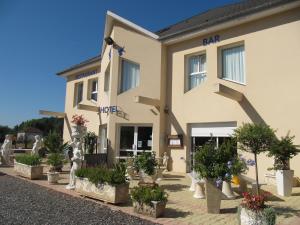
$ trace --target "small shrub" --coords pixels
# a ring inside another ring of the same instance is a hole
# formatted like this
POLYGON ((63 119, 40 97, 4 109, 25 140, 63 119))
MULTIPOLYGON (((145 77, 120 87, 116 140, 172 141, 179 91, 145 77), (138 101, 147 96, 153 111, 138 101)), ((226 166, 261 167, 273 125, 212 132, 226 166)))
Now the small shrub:
POLYGON ((47 158, 47 164, 51 165, 52 166, 59 166, 63 164, 64 159, 63 155, 62 155, 58 153, 51 153, 53 154, 49 154, 47 158))
POLYGON ((37 166, 41 164, 41 159, 40 157, 36 155, 22 154, 21 155, 17 155, 15 158, 18 163, 24 164, 32 166, 37 166))
POLYGON ((141 170, 143 170, 146 174, 150 175, 154 175, 155 171, 155 168, 158 164, 155 157, 155 154, 150 152, 143 152, 141 155, 135 156, 134 161, 134 165, 133 165, 136 171, 138 172, 141 170))
POLYGON ((243 193, 244 198, 241 204, 244 207, 250 210, 255 211, 259 211, 264 209, 265 208, 266 208, 265 202, 266 200, 266 195, 264 194, 254 195, 248 192, 244 192, 246 193, 243 193))
POLYGON ((167 202, 167 194, 161 187, 157 186, 155 187, 135 187, 130 191, 132 200, 137 202, 141 204, 151 205, 152 200, 153 201, 156 201, 167 202))
POLYGON ((100 184, 107 183, 110 185, 114 185, 123 184, 127 182, 126 175, 126 169, 124 165, 122 164, 118 164, 113 167, 115 168, 109 169, 104 167, 88 168, 82 168, 76 171, 76 176, 82 178, 86 178, 91 182, 96 185, 100 184))
POLYGON ((263 213, 266 219, 267 223, 267 225, 275 225, 276 223, 276 214, 275 209, 271 207, 268 207, 264 209, 263 213))

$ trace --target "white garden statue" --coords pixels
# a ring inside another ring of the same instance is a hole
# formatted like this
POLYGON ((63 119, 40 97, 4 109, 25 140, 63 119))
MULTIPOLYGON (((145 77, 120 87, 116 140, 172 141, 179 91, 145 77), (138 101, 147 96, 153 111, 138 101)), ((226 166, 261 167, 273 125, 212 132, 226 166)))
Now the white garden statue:
POLYGON ((39 154, 39 150, 42 148, 43 142, 43 141, 40 135, 35 135, 35 144, 34 142, 31 154, 33 155, 37 155, 39 154))
POLYGON ((5 140, 2 146, 1 145, 0 156, 1 156, 0 159, 0 163, 6 165, 10 165, 11 162, 10 157, 11 153, 12 155, 12 136, 10 135, 6 135, 5 138, 5 140))
POLYGON ((165 171, 168 171, 168 167, 169 155, 168 157, 167 152, 164 152, 163 159, 163 166, 165 169, 165 171))
POLYGON ((82 144, 80 138, 76 137, 75 137, 73 142, 70 144, 73 148, 73 156, 71 159, 72 163, 73 162, 70 172, 70 178, 69 183, 66 187, 66 189, 73 190, 71 189, 75 189, 75 172, 79 169, 81 168, 82 160, 82 144))

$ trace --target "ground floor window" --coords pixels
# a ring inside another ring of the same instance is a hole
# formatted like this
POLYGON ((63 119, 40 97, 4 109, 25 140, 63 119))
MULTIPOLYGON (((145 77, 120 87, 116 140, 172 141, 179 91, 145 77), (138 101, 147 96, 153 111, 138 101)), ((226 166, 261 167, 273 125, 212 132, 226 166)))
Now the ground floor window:
POLYGON ((105 125, 103 125, 99 127, 99 145, 100 153, 106 154, 107 152, 107 126, 105 125))
POLYGON ((128 157, 137 155, 143 152, 144 151, 148 151, 148 152, 152 151, 152 126, 147 126, 139 125, 133 126, 124 125, 120 126, 120 157, 128 157))

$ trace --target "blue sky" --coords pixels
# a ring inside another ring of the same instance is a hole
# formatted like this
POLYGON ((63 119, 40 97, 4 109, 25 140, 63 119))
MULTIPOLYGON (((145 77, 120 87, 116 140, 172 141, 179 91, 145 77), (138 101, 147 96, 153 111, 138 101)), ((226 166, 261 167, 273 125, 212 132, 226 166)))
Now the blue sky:
POLYGON ((216 0, 212 1, 200 0, 93 0, 0 0, 0 121, 0 125, 13 126, 28 119, 39 118, 38 109, 44 109, 55 111, 64 111, 65 89, 65 80, 55 75, 59 71, 100 53, 105 20, 105 12, 109 10, 151 31, 155 31, 209 9, 239 1, 237 0, 216 0))

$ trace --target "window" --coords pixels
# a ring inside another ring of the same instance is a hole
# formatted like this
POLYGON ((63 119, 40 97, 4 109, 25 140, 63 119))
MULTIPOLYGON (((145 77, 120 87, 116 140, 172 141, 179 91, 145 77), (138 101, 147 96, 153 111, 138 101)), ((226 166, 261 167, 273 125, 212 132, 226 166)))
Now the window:
POLYGON ((190 90, 194 88, 204 82, 206 78, 206 55, 204 54, 202 55, 198 55, 189 57, 188 62, 189 67, 188 70, 188 90, 190 90))
POLYGON ((91 83, 90 89, 91 87, 90 98, 92 100, 97 101, 98 93, 98 81, 96 80, 92 80, 91 83))
POLYGON ((100 149, 100 153, 107 153, 107 127, 106 125, 102 125, 101 127, 100 125, 99 134, 99 141, 100 147, 99 145, 100 149))
POLYGON ((104 92, 108 92, 109 91, 110 79, 110 68, 109 66, 105 73, 104 84, 104 92))
POLYGON ((126 60, 122 60, 122 67, 121 78, 120 93, 121 93, 136 87, 139 85, 140 71, 140 67, 138 64, 130 62, 126 60))
POLYGON ((246 80, 245 79, 245 63, 244 50, 244 46, 239 46, 235 47, 229 48, 222 50, 222 78, 228 80, 240 83, 245 84, 246 80))
POLYGON ((74 101, 75 99, 74 104, 76 106, 82 101, 83 97, 83 82, 79 82, 81 83, 76 83, 75 86, 75 92, 74 97, 75 95, 74 101))

